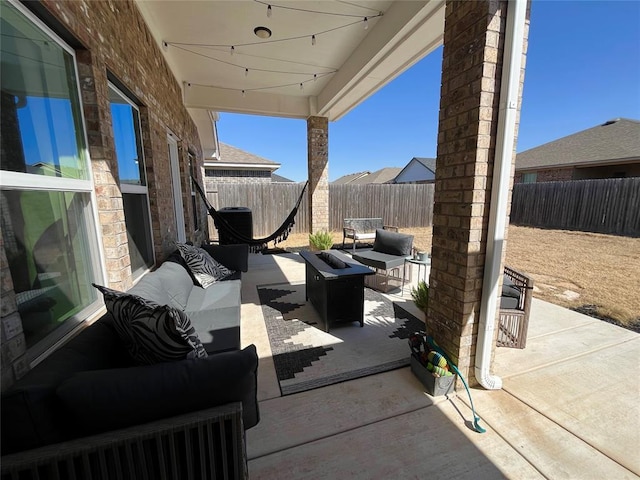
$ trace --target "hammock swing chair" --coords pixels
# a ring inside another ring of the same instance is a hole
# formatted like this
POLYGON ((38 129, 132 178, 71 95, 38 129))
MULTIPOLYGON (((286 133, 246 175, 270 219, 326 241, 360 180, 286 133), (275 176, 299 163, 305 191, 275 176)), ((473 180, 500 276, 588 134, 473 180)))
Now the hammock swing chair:
POLYGON ((259 253, 266 249, 269 242, 273 241, 274 245, 287 239, 295 223, 295 217, 307 187, 308 181, 306 182, 294 207, 279 228, 269 236, 261 238, 254 238, 248 237, 235 229, 209 202, 202 188, 192 175, 191 179, 208 210, 209 215, 213 218, 215 225, 219 232, 224 231, 227 237, 231 239, 234 243, 247 244, 252 253, 259 253))

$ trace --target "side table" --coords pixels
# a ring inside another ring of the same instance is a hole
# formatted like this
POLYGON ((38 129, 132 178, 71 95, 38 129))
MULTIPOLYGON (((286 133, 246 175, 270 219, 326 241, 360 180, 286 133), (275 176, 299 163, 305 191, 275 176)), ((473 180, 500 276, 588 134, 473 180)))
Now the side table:
MULTIPOLYGON (((424 281, 427 282, 426 273, 427 275, 428 268, 431 264, 431 258, 430 256, 425 260, 420 260, 416 258, 405 258, 405 267, 407 263, 414 264, 418 266, 418 273, 417 277, 420 281, 420 276, 421 268, 424 267, 424 271, 423 276, 424 281)), ((405 281, 406 277, 406 269, 407 268, 403 268, 403 277, 402 290, 404 290, 405 281)))

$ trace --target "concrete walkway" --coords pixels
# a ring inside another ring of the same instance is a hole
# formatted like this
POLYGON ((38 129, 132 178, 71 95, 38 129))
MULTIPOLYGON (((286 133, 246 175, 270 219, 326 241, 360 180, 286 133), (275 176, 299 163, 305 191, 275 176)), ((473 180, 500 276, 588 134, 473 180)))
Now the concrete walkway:
MULTIPOLYGON (((464 388, 448 398, 428 396, 408 367, 285 397, 280 396, 255 285, 304 280, 304 263, 297 255, 251 255, 249 272, 243 275, 242 344, 256 343, 260 357, 259 384, 261 422, 247 432, 250 479, 333 479, 514 478, 619 479, 640 477, 640 335, 534 298, 526 350, 498 348, 492 371, 503 379, 502 391, 472 390, 474 405, 487 432, 481 435, 470 428, 472 415, 464 388)), ((413 305, 406 290, 404 296, 390 297, 409 310, 413 305)))

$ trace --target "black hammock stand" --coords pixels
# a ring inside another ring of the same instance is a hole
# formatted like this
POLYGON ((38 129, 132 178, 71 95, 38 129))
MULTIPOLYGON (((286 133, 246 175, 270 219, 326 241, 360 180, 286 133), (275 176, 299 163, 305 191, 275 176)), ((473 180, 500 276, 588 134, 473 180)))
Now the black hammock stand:
POLYGON ((237 243, 248 244, 251 252, 256 253, 261 252, 267 248, 268 243, 272 241, 276 244, 287 239, 295 223, 295 217, 308 184, 307 180, 294 207, 282 224, 275 232, 268 236, 263 238, 255 238, 248 237, 235 229, 209 202, 202 188, 192 175, 191 179, 208 210, 209 215, 213 218, 216 227, 219 231, 223 230, 231 239, 237 243))

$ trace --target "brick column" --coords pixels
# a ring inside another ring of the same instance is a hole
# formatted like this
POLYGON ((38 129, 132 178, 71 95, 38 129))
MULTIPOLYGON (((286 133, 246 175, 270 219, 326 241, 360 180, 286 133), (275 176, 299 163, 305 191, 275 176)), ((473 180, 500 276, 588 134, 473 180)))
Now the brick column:
POLYGON ((483 280, 498 114, 507 2, 487 0, 469 2, 448 0, 446 5, 443 60, 435 190, 432 265, 430 277, 430 301, 426 327, 436 340, 457 362, 460 370, 472 385, 476 383, 474 375, 475 355, 483 280))
POLYGON ((328 119, 324 117, 308 117, 307 122, 308 164, 308 173, 309 183, 308 187, 309 203, 309 230, 311 234, 320 231, 329 231, 329 196, 328 173, 328 119))

